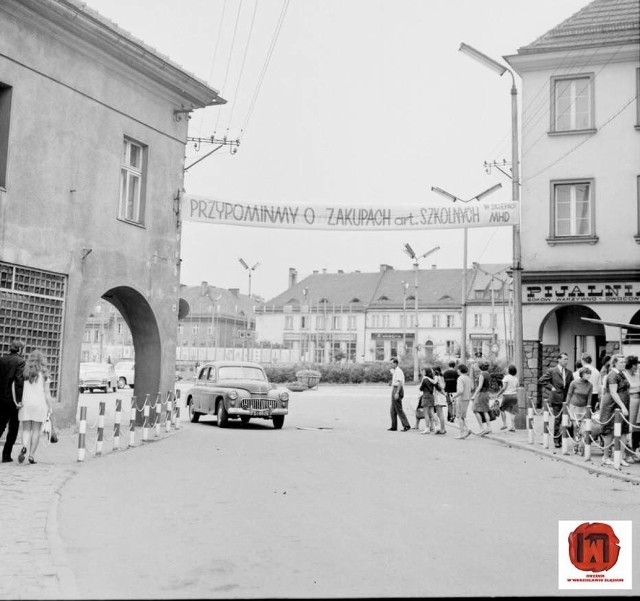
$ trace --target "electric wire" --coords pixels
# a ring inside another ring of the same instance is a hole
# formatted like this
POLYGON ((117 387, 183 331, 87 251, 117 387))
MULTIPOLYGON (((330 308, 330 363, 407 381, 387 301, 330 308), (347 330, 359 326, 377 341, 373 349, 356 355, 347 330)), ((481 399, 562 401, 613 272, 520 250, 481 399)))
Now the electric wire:
MULTIPOLYGON (((221 36, 227 4, 227 0, 224 0, 219 26, 210 69, 209 79, 208 81, 211 86, 213 81, 213 76, 219 44, 221 36)), ((204 117, 204 111, 201 111, 200 121, 198 129, 198 137, 201 137, 202 130, 204 117)))
POLYGON ((239 74, 234 93, 227 125, 227 133, 229 130, 231 125, 236 104, 237 101, 239 88, 242 80, 248 52, 253 31, 257 10, 258 0, 254 0, 254 7, 246 43, 242 60, 239 74))
MULTIPOLYGON (((221 90, 223 94, 226 89, 229 71, 234 49, 242 6, 244 0, 240 0, 238 6, 231 44, 224 77, 222 86, 221 90)), ((216 123, 214 129, 214 137, 217 131, 222 111, 219 110, 217 113, 216 123)))
POLYGON ((250 104, 239 138, 243 137, 246 132, 247 126, 254 110, 256 102, 264 80, 268 67, 276 46, 279 35, 283 25, 290 0, 284 0, 278 21, 276 25, 266 57, 252 98, 250 104))

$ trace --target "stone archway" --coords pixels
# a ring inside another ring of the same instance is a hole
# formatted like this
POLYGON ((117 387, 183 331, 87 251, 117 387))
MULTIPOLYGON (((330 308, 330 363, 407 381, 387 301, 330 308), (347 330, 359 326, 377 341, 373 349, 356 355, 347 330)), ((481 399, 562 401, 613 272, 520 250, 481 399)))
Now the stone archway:
POLYGON ((119 311, 130 330, 133 342, 135 358, 135 377, 134 394, 137 400, 137 407, 142 407, 147 393, 152 403, 160 390, 161 378, 162 352, 161 338, 157 320, 155 315, 149 304, 142 294, 131 287, 122 286, 112 288, 102 295, 102 298, 110 303, 119 311))
MULTIPOLYGON (((624 345, 633 345, 635 346, 640 345, 640 330, 628 328, 624 341, 624 345)), ((640 326, 640 309, 631 318, 628 323, 634 325, 640 326)))

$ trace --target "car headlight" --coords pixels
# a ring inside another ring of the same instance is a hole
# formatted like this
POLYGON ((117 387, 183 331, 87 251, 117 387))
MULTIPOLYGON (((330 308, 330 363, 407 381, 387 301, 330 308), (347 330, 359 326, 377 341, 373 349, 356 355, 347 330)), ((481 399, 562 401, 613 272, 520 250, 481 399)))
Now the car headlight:
POLYGON ((281 401, 285 402, 289 400, 289 395, 288 391, 282 391, 279 393, 279 397, 281 401))
POLYGON ((238 398, 238 392, 235 390, 230 390, 228 393, 228 397, 230 400, 234 400, 238 398))

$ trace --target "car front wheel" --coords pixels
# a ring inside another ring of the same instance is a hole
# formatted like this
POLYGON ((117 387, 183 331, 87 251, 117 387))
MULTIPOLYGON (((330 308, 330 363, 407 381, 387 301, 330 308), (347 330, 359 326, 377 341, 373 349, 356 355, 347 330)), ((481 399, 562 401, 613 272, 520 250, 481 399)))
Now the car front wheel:
POLYGON ((119 377, 117 383, 117 387, 121 389, 123 389, 126 385, 126 379, 123 377, 119 377))
POLYGON ((284 415, 275 415, 277 416, 273 416, 272 421, 273 419, 273 425, 275 429, 280 429, 282 428, 284 423, 285 417, 284 415))
POLYGON ((196 424, 199 420, 201 414, 198 412, 194 410, 194 405, 192 400, 188 405, 189 417, 191 422, 196 424))
POLYGON ((224 402, 220 401, 218 405, 217 412, 217 423, 218 427, 223 428, 227 426, 228 422, 228 414, 224 406, 224 402))

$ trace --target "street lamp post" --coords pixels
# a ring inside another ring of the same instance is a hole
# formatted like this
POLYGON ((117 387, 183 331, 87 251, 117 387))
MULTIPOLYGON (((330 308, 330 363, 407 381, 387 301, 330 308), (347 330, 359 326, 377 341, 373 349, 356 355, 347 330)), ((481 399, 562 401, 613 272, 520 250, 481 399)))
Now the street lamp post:
MULTIPOLYGON (((519 160, 517 100, 517 90, 514 73, 510 69, 467 44, 461 43, 459 50, 485 66, 501 76, 508 71, 512 78, 511 97, 511 110, 512 146, 511 150, 512 174, 512 199, 514 203, 518 203, 518 212, 521 216, 520 203, 520 191, 519 160)), ((523 332, 522 309, 522 277, 520 227, 519 223, 513 226, 513 263, 512 270, 513 276, 514 322, 514 363, 522 385, 523 374, 523 332)), ((524 417, 518 416, 517 427, 524 427, 524 417)), ((522 389, 519 393, 519 405, 524 402, 522 389)))
POLYGON ((250 299, 251 297, 251 282, 252 272, 256 270, 256 269, 260 264, 260 262, 258 262, 251 267, 241 258, 238 259, 241 264, 248 272, 248 295, 250 299))
POLYGON ((403 340, 402 338, 403 346, 403 358, 406 353, 406 304, 407 292, 409 285, 409 283, 405 281, 402 281, 403 293, 403 340))
MULTIPOLYGON (((461 341, 460 350, 461 362, 466 362, 467 354, 466 352, 467 348, 467 266, 468 234, 468 228, 464 227, 463 257, 463 270, 462 281, 461 304, 461 341)), ((467 200, 463 200, 448 192, 438 187, 432 187, 431 190, 455 202, 458 201, 465 203, 470 202, 474 200, 478 201, 484 197, 501 188, 503 185, 499 183, 467 200)))
POLYGON ((419 314, 418 289, 419 282, 418 277, 419 263, 421 259, 425 258, 434 252, 440 249, 438 245, 418 257, 410 245, 406 242, 404 252, 413 260, 414 276, 414 303, 415 319, 414 360, 413 381, 417 381, 419 373, 418 348, 419 324, 418 316, 419 314))

